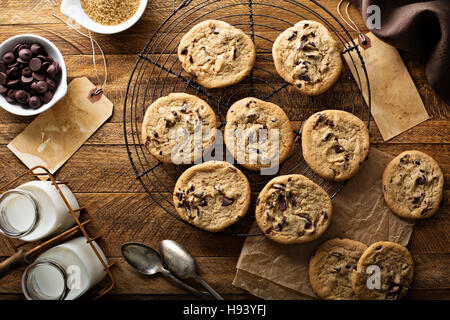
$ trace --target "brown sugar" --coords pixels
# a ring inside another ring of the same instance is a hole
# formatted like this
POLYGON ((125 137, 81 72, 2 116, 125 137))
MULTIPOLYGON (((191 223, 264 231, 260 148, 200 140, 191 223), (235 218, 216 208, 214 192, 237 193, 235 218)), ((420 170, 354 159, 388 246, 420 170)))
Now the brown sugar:
POLYGON ((81 0, 81 4, 82 8, 89 18, 98 23, 104 25, 117 25, 122 23, 130 19, 136 12, 140 4, 140 0, 129 0, 125 1, 121 0, 81 0))

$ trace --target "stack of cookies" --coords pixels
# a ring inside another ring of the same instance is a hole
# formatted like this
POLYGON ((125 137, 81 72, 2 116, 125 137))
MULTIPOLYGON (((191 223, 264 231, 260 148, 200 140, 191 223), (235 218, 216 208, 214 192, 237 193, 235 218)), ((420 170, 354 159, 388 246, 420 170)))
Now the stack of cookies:
POLYGON ((364 244, 358 241, 348 239, 336 238, 325 242, 319 247, 310 259, 309 268, 309 276, 311 287, 320 298, 332 300, 350 300, 355 299, 378 300, 394 300, 403 297, 412 283, 414 271, 414 263, 411 255, 406 248, 396 243, 384 241, 377 242, 368 247, 364 244))

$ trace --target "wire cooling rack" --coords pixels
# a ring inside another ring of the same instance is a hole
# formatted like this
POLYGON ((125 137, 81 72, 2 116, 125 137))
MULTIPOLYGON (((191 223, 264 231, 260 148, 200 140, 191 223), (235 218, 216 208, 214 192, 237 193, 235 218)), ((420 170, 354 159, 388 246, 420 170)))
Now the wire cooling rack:
MULTIPOLYGON (((131 165, 138 179, 148 194, 164 211, 183 223, 189 224, 177 216, 172 200, 172 193, 178 177, 188 167, 163 164, 150 155, 141 141, 141 124, 147 107, 158 98, 174 92, 184 92, 198 96, 203 99, 214 109, 223 126, 228 108, 237 100, 251 96, 277 104, 286 112, 295 128, 295 138, 293 150, 288 158, 280 167, 278 174, 299 173, 308 177, 320 185, 334 198, 343 188, 346 183, 337 183, 326 180, 316 175, 306 164, 301 153, 300 129, 302 122, 315 112, 326 109, 341 109, 355 114, 370 125, 370 85, 363 59, 357 46, 350 34, 336 17, 317 1, 269 0, 183 0, 168 16, 153 34, 140 54, 130 76, 124 106, 124 137, 131 165), (299 21, 308 19, 318 21, 326 26, 342 46, 342 55, 348 54, 354 69, 359 65, 364 74, 357 74, 356 83, 346 63, 342 76, 329 91, 319 96, 311 97, 304 96, 278 75, 274 66, 271 53, 273 42, 279 34, 299 21), (249 76, 238 84, 223 89, 206 89, 197 84, 192 76, 184 72, 177 56, 177 47, 183 35, 196 24, 207 19, 222 20, 246 32, 255 44, 257 54, 255 66, 249 76), (367 106, 358 87, 362 83, 367 83, 369 102, 367 106), (356 52, 356 59, 349 55, 350 50, 356 52)), ((262 235, 262 233, 247 233, 254 220, 254 204, 257 198, 252 196, 252 203, 247 218, 221 233, 236 236, 262 235)), ((249 179, 252 192, 257 193, 274 176, 262 176, 237 165, 249 179)))

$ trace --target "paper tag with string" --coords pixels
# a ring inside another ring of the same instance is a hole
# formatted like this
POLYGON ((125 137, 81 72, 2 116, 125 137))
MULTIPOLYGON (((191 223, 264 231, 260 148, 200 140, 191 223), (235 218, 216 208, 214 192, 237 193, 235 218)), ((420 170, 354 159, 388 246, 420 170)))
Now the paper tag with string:
MULTIPOLYGON (((413 81, 397 49, 379 39, 372 33, 362 34, 357 26, 348 15, 348 4, 346 10, 348 18, 355 26, 351 26, 342 16, 339 10, 342 0, 338 6, 338 12, 340 16, 349 27, 358 33, 358 38, 353 41, 365 50, 360 50, 369 79, 371 98, 371 113, 379 129, 384 141, 386 141, 427 120, 429 116, 413 81)), ((345 46, 347 50, 343 56, 354 78, 360 89, 367 104, 369 104, 369 98, 368 85, 364 75, 364 70, 353 44, 349 42, 345 46)))
POLYGON ((113 110, 113 103, 104 95, 98 95, 99 99, 93 108, 88 98, 90 92, 96 88, 86 77, 74 79, 69 85, 67 95, 51 108, 38 116, 7 146, 29 169, 40 164, 47 167, 52 174, 66 162, 85 142, 107 119, 111 117, 113 110))

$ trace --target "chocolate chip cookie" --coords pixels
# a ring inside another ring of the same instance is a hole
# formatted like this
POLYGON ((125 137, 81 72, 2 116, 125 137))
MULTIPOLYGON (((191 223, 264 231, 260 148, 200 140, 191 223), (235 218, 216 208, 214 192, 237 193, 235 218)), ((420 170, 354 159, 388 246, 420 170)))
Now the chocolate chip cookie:
POLYGON ((443 197, 444 178, 443 173, 437 162, 430 156, 422 152, 413 150, 402 152, 402 153, 393 159, 387 166, 384 172, 382 181, 384 198, 389 208, 396 214, 402 217, 412 219, 419 219, 431 217, 439 209, 439 205, 443 197))
POLYGON ((304 20, 297 23, 280 34, 273 45, 272 53, 276 69, 279 74, 285 81, 294 85, 302 94, 309 95, 318 95, 326 91, 336 82, 340 75, 342 70, 342 62, 340 54, 339 46, 325 26, 315 21, 304 20))
POLYGON ((182 219, 202 229, 212 232, 217 232, 222 230, 235 223, 245 215, 249 207, 251 194, 249 182, 243 173, 232 165, 226 162, 218 161, 211 161, 193 166, 184 172, 179 178, 176 184, 173 197, 174 204, 177 212, 182 219))
POLYGON ((355 270, 359 259, 367 248, 366 245, 358 241, 347 239, 338 239, 336 238, 325 242, 318 248, 310 260, 309 267, 309 278, 312 289, 320 298, 330 300, 345 300, 356 299, 352 287, 351 277, 353 270, 355 270))
POLYGON ((192 163, 197 160, 202 158, 203 152, 206 149, 214 142, 217 124, 217 120, 214 112, 208 104, 203 100, 195 96, 183 93, 173 93, 168 96, 159 98, 148 107, 145 114, 142 126, 142 139, 151 154, 160 161, 164 163, 192 163))
POLYGON ((182 64, 183 69, 191 74, 195 77, 195 81, 206 88, 219 88, 228 86, 237 83, 246 77, 250 72, 253 67, 255 61, 256 53, 255 47, 250 37, 240 30, 223 21, 211 20, 207 20, 196 25, 185 34, 181 40, 178 49, 178 57, 182 64))
POLYGON ((258 170, 262 168, 273 167, 277 166, 287 158, 291 151, 294 139, 293 129, 287 116, 280 107, 272 103, 249 97, 235 102, 227 112, 224 140, 227 147, 231 152, 239 164, 251 170, 258 170))
POLYGON ((326 110, 313 114, 304 124, 302 130, 302 145, 303 157, 312 170, 323 178, 338 181, 344 181, 354 176, 359 170, 361 165, 367 158, 369 151, 370 142, 368 129, 360 119, 348 112, 336 110, 326 110))
POLYGON ((304 176, 296 174, 279 176, 271 180, 263 189, 259 195, 257 202, 255 214, 257 224, 267 237, 274 241, 284 244, 301 243, 312 241, 322 235, 328 227, 332 214, 332 203, 328 194, 319 186, 304 176))
POLYGON ((404 247, 398 244, 391 242, 382 241, 373 244, 364 252, 358 262, 356 271, 352 273, 352 287, 358 299, 373 300, 382 300, 386 299, 393 300, 401 298, 405 295, 412 282, 414 273, 414 263, 410 252, 404 247))

